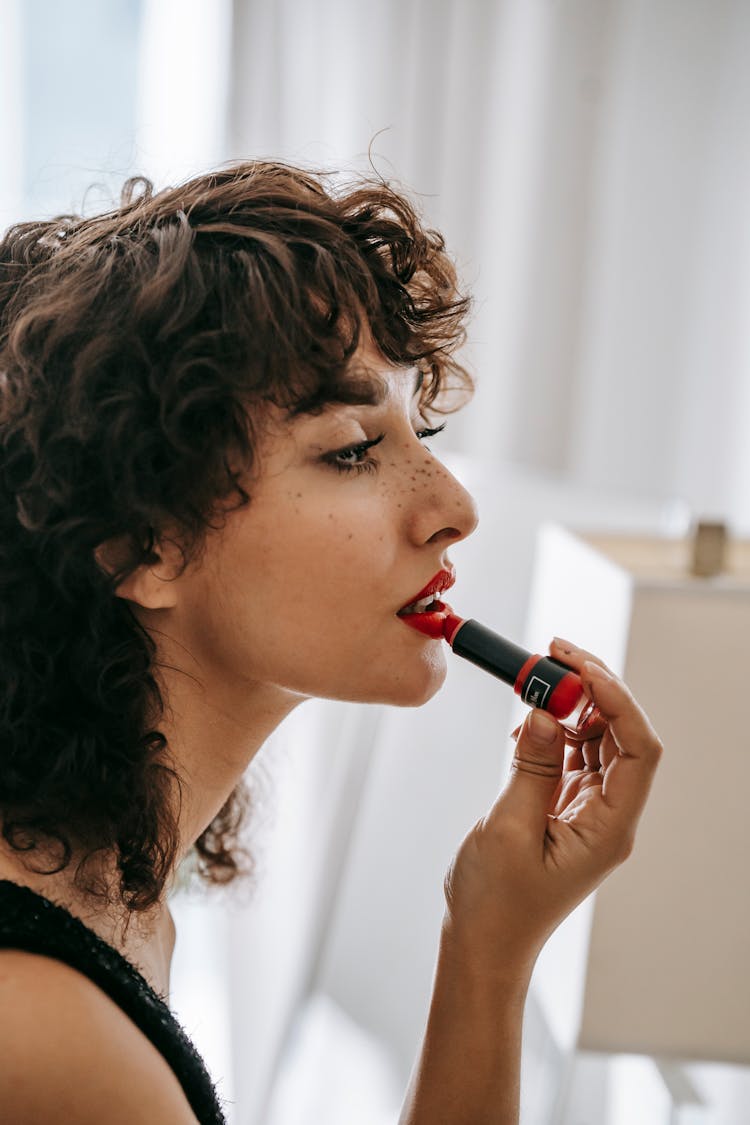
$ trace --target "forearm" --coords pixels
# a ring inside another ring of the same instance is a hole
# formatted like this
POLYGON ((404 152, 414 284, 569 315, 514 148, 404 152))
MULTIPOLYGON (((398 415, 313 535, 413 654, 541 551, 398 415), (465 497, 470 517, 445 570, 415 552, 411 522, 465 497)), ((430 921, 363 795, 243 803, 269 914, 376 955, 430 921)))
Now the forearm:
POLYGON ((473 974, 441 944, 430 1010, 421 1051, 414 1070, 398 1125, 517 1125, 519 1110, 520 1065, 523 1012, 528 984, 526 976, 485 982, 473 974))

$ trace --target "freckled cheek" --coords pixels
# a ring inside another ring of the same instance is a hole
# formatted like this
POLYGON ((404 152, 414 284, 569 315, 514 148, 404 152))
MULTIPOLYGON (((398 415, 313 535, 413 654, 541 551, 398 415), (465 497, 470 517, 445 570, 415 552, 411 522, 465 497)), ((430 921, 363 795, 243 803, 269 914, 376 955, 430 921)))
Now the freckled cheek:
POLYGON ((381 494, 390 520, 403 509, 406 503, 413 502, 413 494, 418 491, 422 480, 420 476, 421 470, 413 462, 410 456, 401 461, 388 463, 387 467, 388 471, 383 475, 382 490, 381 494))

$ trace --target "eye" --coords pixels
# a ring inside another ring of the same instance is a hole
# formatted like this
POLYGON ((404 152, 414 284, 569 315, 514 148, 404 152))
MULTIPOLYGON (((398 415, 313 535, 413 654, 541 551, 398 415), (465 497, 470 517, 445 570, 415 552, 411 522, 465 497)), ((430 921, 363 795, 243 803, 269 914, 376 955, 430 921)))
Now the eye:
MULTIPOLYGON (((377 438, 353 444, 324 454, 321 459, 325 463, 341 473, 360 472, 372 472, 376 470, 378 463, 374 458, 366 456, 368 451, 383 441, 385 434, 381 433, 377 438)), ((422 441, 439 434, 447 425, 444 421, 440 426, 434 428, 423 426, 415 431, 417 438, 422 441)))
POLYGON ((380 434, 377 438, 345 447, 325 454, 321 459, 339 472, 372 472, 377 466, 376 460, 366 457, 367 451, 381 442, 386 434, 380 434))
POLYGON ((416 435, 420 440, 424 440, 436 436, 444 430, 448 422, 443 422, 442 424, 434 428, 424 427, 416 431, 416 435))

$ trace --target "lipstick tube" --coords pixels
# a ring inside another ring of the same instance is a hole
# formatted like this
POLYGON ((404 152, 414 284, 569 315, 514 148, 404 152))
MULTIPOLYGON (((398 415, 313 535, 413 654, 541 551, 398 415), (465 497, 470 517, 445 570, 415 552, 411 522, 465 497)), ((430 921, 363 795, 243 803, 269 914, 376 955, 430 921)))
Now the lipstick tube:
POLYGON ((606 720, 585 693, 579 675, 567 666, 551 657, 532 653, 502 637, 473 619, 462 619, 449 613, 444 620, 444 637, 455 654, 464 658, 510 685, 526 704, 546 711, 559 721, 577 742, 600 736, 606 725, 606 720))

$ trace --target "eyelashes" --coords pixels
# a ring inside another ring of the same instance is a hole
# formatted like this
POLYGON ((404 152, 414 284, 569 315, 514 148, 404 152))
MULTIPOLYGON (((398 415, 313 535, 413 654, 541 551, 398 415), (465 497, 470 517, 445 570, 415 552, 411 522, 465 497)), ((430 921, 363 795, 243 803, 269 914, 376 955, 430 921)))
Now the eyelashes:
POLYGON ((377 463, 371 458, 366 457, 367 452, 383 441, 385 434, 381 433, 379 437, 334 451, 325 455, 323 460, 337 470, 344 473, 353 471, 358 472, 374 470, 377 463))
MULTIPOLYGON (((323 461, 338 471, 343 473, 358 472, 374 472, 377 467, 377 461, 373 458, 367 456, 368 451, 382 442, 386 435, 382 433, 377 437, 367 441, 354 444, 324 455, 323 461)), ((446 421, 439 426, 434 428, 425 427, 415 432, 420 441, 435 436, 445 429, 446 421)))
POLYGON ((443 422, 438 426, 434 428, 424 428, 416 432, 416 436, 421 440, 435 436, 441 433, 446 428, 447 422, 443 422))

